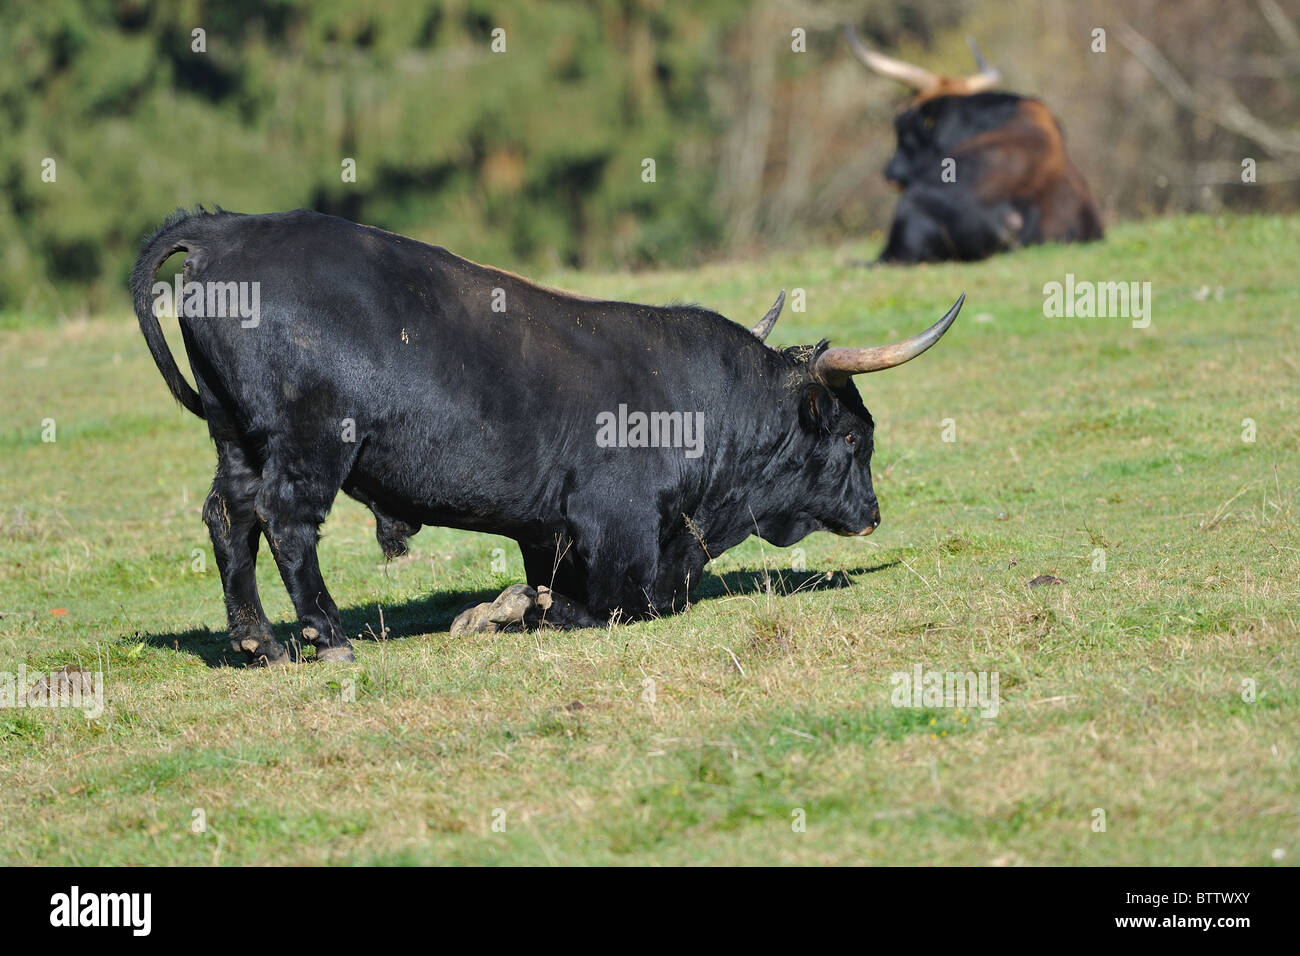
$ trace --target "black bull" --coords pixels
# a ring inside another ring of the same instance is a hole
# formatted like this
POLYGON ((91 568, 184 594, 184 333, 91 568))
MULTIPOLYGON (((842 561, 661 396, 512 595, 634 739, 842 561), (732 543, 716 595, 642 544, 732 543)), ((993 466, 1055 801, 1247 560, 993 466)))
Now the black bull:
POLYGON ((902 343, 859 349, 818 346, 777 350, 763 344, 782 302, 752 331, 697 306, 656 307, 585 298, 552 290, 399 235, 304 210, 274 215, 176 214, 147 242, 130 279, 139 324, 171 392, 188 409, 206 420, 218 454, 217 474, 203 510, 221 574, 233 648, 264 664, 288 660, 260 604, 254 570, 259 538, 265 536, 296 610, 303 640, 316 646, 318 659, 351 660, 352 651, 317 565, 318 530, 340 489, 373 510, 385 554, 397 554, 422 524, 502 534, 519 542, 530 588, 516 587, 461 619, 467 627, 597 625, 618 613, 632 619, 681 609, 707 561, 753 534, 785 547, 815 530, 867 535, 881 520, 870 474, 874 424, 850 376, 906 362, 939 339, 955 317, 961 302, 929 330, 902 343), (702 426, 702 441, 696 447, 621 447, 599 423, 640 413, 679 413, 702 426), (165 342, 156 315, 156 271, 176 251, 187 251, 178 315, 196 387, 185 382, 165 342), (220 283, 253 284, 259 315, 207 316, 204 292, 220 283))

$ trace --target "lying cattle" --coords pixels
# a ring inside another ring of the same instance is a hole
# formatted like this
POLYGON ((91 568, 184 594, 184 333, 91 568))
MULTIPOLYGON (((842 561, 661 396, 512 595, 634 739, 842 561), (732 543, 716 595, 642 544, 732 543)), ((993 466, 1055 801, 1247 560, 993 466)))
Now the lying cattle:
POLYGON ((900 343, 869 348, 814 346, 777 350, 763 344, 785 297, 751 331, 699 306, 656 307, 586 298, 550 289, 399 235, 308 211, 254 215, 176 213, 146 243, 130 278, 135 310, 154 359, 175 399, 206 421, 218 455, 217 474, 203 511, 220 569, 233 648, 267 664, 286 660, 259 601, 254 568, 260 537, 264 534, 295 607, 303 640, 316 646, 318 660, 351 660, 352 650, 317 564, 317 531, 340 489, 372 509, 385 553, 400 553, 420 525, 438 525, 510 536, 521 548, 529 587, 515 586, 489 607, 470 612, 461 624, 477 628, 511 625, 599 626, 618 613, 630 619, 681 610, 707 562, 754 533, 783 547, 820 528, 844 535, 868 535, 881 521, 870 473, 874 424, 850 376, 897 366, 931 347, 954 321, 962 300, 926 332, 900 343), (153 281, 161 264, 178 250, 188 253, 175 301, 196 388, 184 380, 163 337, 154 306, 171 297, 172 285, 153 281), (687 421, 702 442, 684 438, 687 421))
POLYGON ((903 262, 982 259, 1001 251, 1036 243, 1092 241, 1103 237, 1102 223, 1085 181, 1066 154, 1061 126, 1040 100, 991 90, 1001 77, 971 45, 980 71, 965 78, 941 76, 866 48, 849 25, 845 30, 854 53, 870 70, 912 86, 918 93, 902 107, 895 120, 897 147, 885 170, 886 178, 902 190, 881 262, 903 262))

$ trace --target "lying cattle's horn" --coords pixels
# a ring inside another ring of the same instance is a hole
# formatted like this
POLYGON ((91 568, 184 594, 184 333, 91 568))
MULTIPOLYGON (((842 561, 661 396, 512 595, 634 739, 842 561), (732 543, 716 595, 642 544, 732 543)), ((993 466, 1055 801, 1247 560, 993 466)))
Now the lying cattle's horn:
POLYGON ((898 343, 864 348, 828 348, 815 360, 814 375, 828 384, 842 384, 849 376, 891 368, 906 362, 918 356, 937 342, 954 322, 964 302, 964 292, 942 319, 920 334, 898 343))
POLYGON ((781 312, 785 299, 785 291, 783 288, 774 304, 759 323, 752 327, 751 331, 760 341, 764 341, 774 326, 781 312))
POLYGON ((985 60, 980 51, 974 38, 968 36, 967 41, 980 71, 965 79, 965 86, 970 93, 980 92, 995 87, 1002 79, 999 71, 985 60))
POLYGON ((867 48, 858 38, 852 24, 846 24, 846 35, 851 48, 857 58, 870 69, 880 74, 911 86, 920 91, 926 91, 937 87, 941 82, 940 77, 920 67, 887 56, 867 48))

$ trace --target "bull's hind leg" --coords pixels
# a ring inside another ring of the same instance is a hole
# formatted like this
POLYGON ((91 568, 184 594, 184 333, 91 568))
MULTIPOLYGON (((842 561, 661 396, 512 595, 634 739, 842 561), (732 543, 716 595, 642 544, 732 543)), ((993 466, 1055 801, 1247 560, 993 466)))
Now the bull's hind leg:
POLYGON ((349 661, 354 659, 352 647, 343 630, 338 609, 326 588, 320 572, 317 553, 319 529, 342 483, 335 475, 333 466, 307 456, 298 457, 272 440, 255 504, 257 514, 298 617, 303 640, 316 646, 318 660, 349 661))
POLYGON ((217 440, 218 469, 203 509, 203 516, 210 533, 224 591, 232 650, 249 654, 256 664, 278 664, 290 661, 286 649, 273 638, 271 628, 260 601, 255 574, 256 559, 261 531, 254 508, 254 503, 261 477, 234 440, 217 440))

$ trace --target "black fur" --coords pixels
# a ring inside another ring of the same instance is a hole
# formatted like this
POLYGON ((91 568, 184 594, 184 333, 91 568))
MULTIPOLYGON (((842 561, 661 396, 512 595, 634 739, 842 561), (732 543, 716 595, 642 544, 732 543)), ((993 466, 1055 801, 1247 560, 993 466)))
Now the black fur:
POLYGON ((142 328, 172 394, 207 420, 218 454, 218 472, 204 512, 216 548, 234 642, 271 661, 284 652, 271 638, 253 575, 259 533, 266 535, 308 640, 341 656, 350 648, 316 562, 317 530, 340 489, 371 507, 385 554, 401 554, 407 537, 425 524, 498 533, 519 541, 530 585, 548 585, 586 609, 588 621, 666 613, 682 608, 707 561, 755 533, 783 547, 818 529, 860 534, 880 521, 870 473, 874 425, 853 384, 830 388, 815 379, 808 360, 821 348, 771 350, 741 326, 697 306, 656 307, 570 296, 395 234, 307 211, 261 216, 201 212, 174 216, 147 242, 131 281, 142 328), (255 328, 233 319, 183 317, 180 321, 196 386, 192 400, 147 308, 152 273, 168 248, 187 250, 190 281, 260 282, 261 317, 255 328), (689 459, 682 448, 605 448, 597 445, 597 416, 624 404, 634 411, 704 413, 703 455, 689 459), (495 290, 503 290, 506 311, 493 311, 495 290))

